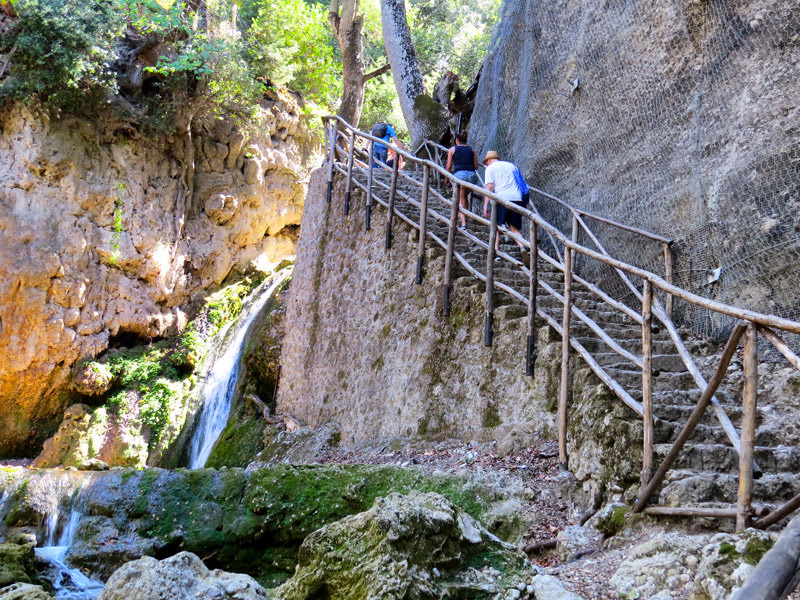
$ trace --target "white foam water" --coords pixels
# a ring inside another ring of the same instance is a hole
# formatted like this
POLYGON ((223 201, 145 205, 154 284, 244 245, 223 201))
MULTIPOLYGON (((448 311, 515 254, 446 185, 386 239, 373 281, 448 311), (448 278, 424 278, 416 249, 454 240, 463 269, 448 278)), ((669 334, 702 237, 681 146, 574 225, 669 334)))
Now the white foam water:
POLYGON ((49 514, 46 521, 47 540, 45 546, 35 549, 36 554, 51 563, 55 570, 55 578, 52 582, 56 593, 55 598, 59 600, 95 600, 103 587, 103 583, 92 579, 83 574, 80 570, 68 566, 65 562, 65 556, 72 544, 83 514, 78 510, 73 508, 70 513, 68 521, 64 526, 58 539, 54 543, 59 515, 57 508, 53 513, 49 514))
MULTIPOLYGON (((190 442, 188 466, 192 469, 204 468, 213 448, 226 425, 230 412, 232 399, 237 383, 242 349, 248 329, 265 304, 289 274, 284 271, 274 275, 272 280, 261 285, 253 295, 254 300, 244 309, 244 313, 236 323, 237 328, 236 333, 223 354, 215 362, 202 391, 203 405, 199 421, 190 442)), ((221 334, 225 337, 228 331, 221 334)))

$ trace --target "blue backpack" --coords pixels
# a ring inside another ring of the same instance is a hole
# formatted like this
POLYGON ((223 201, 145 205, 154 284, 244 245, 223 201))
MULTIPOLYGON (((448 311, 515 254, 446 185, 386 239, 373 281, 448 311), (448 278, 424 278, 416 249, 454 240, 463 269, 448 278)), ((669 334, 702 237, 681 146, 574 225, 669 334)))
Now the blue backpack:
POLYGON ((523 177, 519 168, 515 168, 514 172, 514 176, 516 184, 520 192, 521 196, 522 205, 527 206, 530 201, 530 190, 523 177))

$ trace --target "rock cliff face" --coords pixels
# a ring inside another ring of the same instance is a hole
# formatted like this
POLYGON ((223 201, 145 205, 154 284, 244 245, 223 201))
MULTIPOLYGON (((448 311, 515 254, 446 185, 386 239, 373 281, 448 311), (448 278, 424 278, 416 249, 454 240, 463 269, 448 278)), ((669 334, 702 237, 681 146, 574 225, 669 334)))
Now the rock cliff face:
MULTIPOLYGON (((787 84, 800 74, 800 8, 794 0, 626 2, 507 0, 483 70, 470 132, 471 143, 480 150, 494 149, 519 164, 531 184, 580 207, 675 239, 675 283, 723 301, 798 318, 800 309, 794 289, 799 255, 800 159, 800 104, 795 90, 787 84)), ((630 261, 664 272, 657 245, 646 248, 591 221, 610 249, 630 261)), ((716 335, 731 324, 712 322, 703 310, 684 315, 700 330, 716 335)), ((532 197, 546 218, 569 228, 566 214, 541 196, 532 197)))
POLYGON ((0 110, 0 295, 0 456, 37 453, 40 440, 52 433, 68 403, 70 372, 75 363, 117 344, 127 345, 176 333, 185 325, 191 300, 222 283, 233 270, 244 271, 253 261, 273 261, 292 254, 305 191, 303 183, 310 142, 294 99, 280 92, 264 104, 264 128, 249 139, 227 122, 219 120, 194 126, 191 135, 160 139, 106 140, 89 122, 68 118, 52 120, 14 104, 0 110))
MULTIPOLYGON (((365 232, 363 210, 352 210, 347 218, 343 214, 343 178, 337 178, 332 204, 325 203, 325 175, 319 171, 314 175, 305 207, 297 261, 287 304, 287 332, 283 342, 277 411, 290 414, 306 425, 317 426, 333 421, 340 423, 343 443, 396 435, 427 435, 446 434, 488 439, 514 428, 531 429, 541 433, 552 431, 554 415, 546 410, 551 384, 545 374, 535 379, 525 376, 525 315, 518 307, 504 307, 497 310, 495 344, 491 348, 483 347, 483 291, 474 279, 464 277, 456 281, 450 318, 442 316, 441 287, 444 259, 442 250, 429 251, 424 285, 415 285, 416 244, 408 228, 398 224, 391 250, 384 250, 385 209, 379 206, 373 210, 372 230, 365 232)), ((363 207, 364 195, 361 191, 353 195, 352 206, 363 207)))

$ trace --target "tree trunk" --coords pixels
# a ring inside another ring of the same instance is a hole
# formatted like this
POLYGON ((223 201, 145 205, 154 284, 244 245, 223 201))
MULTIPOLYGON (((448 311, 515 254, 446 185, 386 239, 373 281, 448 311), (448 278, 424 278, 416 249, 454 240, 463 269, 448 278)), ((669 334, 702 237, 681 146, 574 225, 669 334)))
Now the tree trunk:
POLYGON ((343 87, 341 103, 338 113, 342 118, 353 125, 358 126, 364 102, 364 87, 368 80, 385 72, 389 69, 388 65, 369 73, 365 73, 365 62, 363 54, 363 16, 359 14, 359 0, 335 0, 331 0, 328 18, 336 36, 343 57, 343 87))
POLYGON ((443 113, 443 107, 434 101, 426 92, 418 62, 413 46, 405 10, 404 0, 381 0, 381 15, 384 44, 392 70, 396 89, 405 121, 412 138, 412 146, 415 150, 425 139, 438 140, 446 126, 446 117, 443 113))

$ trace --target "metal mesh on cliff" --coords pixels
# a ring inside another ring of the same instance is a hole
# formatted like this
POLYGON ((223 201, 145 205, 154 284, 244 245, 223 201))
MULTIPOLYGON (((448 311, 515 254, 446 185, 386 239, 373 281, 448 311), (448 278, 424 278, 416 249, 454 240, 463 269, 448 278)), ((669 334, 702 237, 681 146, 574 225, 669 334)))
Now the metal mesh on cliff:
MULTIPOLYGON (((507 0, 484 68, 470 132, 470 143, 483 152, 492 148, 519 165, 531 184, 583 209, 674 239, 675 284, 719 301, 800 320, 800 164, 800 5, 794 0, 733 1, 709 0, 550 2, 535 0, 507 0)), ((613 255, 661 274, 665 270, 660 246, 596 222, 588 223, 613 255)), ((717 338, 728 335, 732 321, 679 301, 675 318, 703 334, 717 338)), ((543 216, 569 233, 569 213, 550 200, 533 197, 543 216)), ((618 277, 600 270, 606 287, 622 298, 629 292, 618 277)), ((581 259, 578 270, 596 268, 581 259)))

